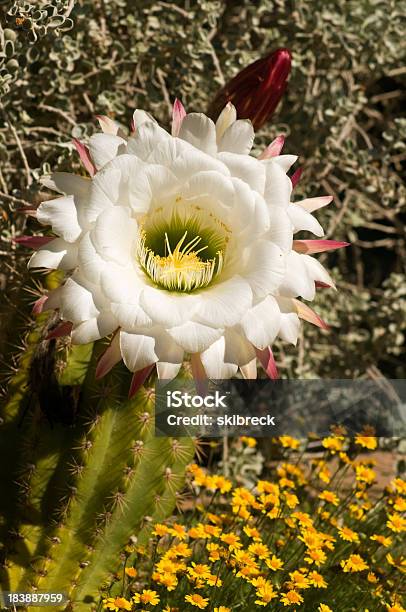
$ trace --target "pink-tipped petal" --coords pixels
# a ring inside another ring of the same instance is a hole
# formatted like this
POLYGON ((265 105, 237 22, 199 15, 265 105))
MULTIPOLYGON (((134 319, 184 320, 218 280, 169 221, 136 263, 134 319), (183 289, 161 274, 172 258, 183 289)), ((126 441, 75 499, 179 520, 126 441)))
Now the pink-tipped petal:
POLYGON ((308 322, 313 324, 318 327, 326 330, 330 329, 329 325, 312 309, 307 305, 303 303, 296 299, 292 299, 295 306, 298 317, 308 322))
POLYGON ((293 249, 297 252, 303 254, 311 254, 324 252, 333 250, 349 246, 349 243, 332 240, 293 240, 293 249))
POLYGON ((329 288, 333 287, 333 286, 323 282, 319 281, 315 281, 315 287, 318 288, 329 288))
POLYGON ((32 314, 37 315, 41 314, 43 310, 45 304, 48 299, 48 295, 44 295, 39 298, 39 299, 35 301, 32 310, 32 314))
POLYGON ((293 190, 294 189, 300 180, 301 177, 303 172, 303 168, 299 167, 300 168, 297 168, 291 177, 290 176, 293 190))
POLYGON ((273 380, 279 379, 279 375, 275 360, 271 348, 267 347, 266 349, 256 349, 256 353, 259 360, 269 378, 273 380))
POLYGON ((197 393, 201 396, 204 397, 208 394, 208 386, 209 382, 203 365, 200 358, 200 354, 191 354, 191 365, 192 373, 195 383, 197 393))
POLYGON ((280 155, 284 145, 285 141, 285 135, 279 135, 270 143, 258 157, 259 161, 260 160, 268 159, 280 155))
POLYGON ((72 330, 73 325, 71 322, 67 321, 63 321, 57 325, 47 336, 46 339, 48 340, 57 338, 65 336, 70 334, 72 330))
POLYGON ((176 98, 173 105, 172 118, 172 136, 177 137, 179 133, 181 125, 183 120, 186 115, 185 109, 182 103, 176 98))
POLYGON ((305 209, 306 211, 311 213, 331 203, 333 199, 333 196, 319 196, 321 197, 308 198, 294 203, 305 209))
POLYGON ((96 117, 103 132, 104 133, 113 135, 117 135, 117 133, 119 129, 119 125, 113 120, 109 117, 104 115, 96 115, 96 117))
POLYGON ((98 362, 96 369, 95 376, 96 380, 98 380, 106 375, 122 358, 120 349, 119 334, 117 333, 112 340, 109 346, 101 356, 98 362))
POLYGON ((14 238, 12 242, 19 244, 28 248, 37 249, 47 244, 55 239, 54 237, 44 236, 19 236, 21 237, 14 238))
POLYGON ((132 379, 128 395, 128 399, 130 399, 134 396, 144 383, 154 368, 156 364, 152 364, 134 373, 132 379))
POLYGON ((94 176, 96 173, 96 168, 91 159, 90 154, 88 147, 81 142, 77 139, 73 137, 73 142, 83 165, 90 175, 90 176, 94 176))

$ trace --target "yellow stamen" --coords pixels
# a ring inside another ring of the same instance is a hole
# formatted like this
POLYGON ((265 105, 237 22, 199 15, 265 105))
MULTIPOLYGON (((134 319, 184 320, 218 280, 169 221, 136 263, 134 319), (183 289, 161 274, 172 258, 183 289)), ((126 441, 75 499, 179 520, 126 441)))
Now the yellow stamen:
POLYGON ((146 244, 147 236, 145 230, 141 230, 140 238, 137 249, 137 256, 140 263, 152 280, 157 284, 169 290, 180 291, 190 291, 207 286, 216 274, 221 271, 223 264, 223 251, 218 251, 213 259, 203 260, 198 255, 208 248, 208 245, 196 249, 203 238, 196 236, 184 245, 188 232, 186 231, 173 250, 170 245, 168 235, 165 231, 166 256, 156 255, 146 244))

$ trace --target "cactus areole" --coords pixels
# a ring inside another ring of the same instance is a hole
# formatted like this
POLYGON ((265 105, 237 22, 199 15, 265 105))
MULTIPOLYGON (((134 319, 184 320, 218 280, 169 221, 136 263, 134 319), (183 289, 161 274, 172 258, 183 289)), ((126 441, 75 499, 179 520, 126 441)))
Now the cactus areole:
POLYGON ((97 117, 104 133, 93 135, 87 145, 74 141, 90 178, 59 172, 46 179, 47 186, 65 195, 42 203, 36 212, 39 223, 50 227, 55 237, 25 239, 25 245, 36 249, 28 264, 32 268, 61 269, 67 273, 64 283, 41 300, 40 309, 58 309, 62 322, 61 333, 71 332, 73 344, 88 343, 111 334, 112 342, 100 361, 96 376, 106 374, 121 358, 134 374, 133 391, 156 364, 159 378, 170 379, 176 376, 186 355, 190 355, 195 376, 222 379, 232 377, 240 369, 246 378, 256 377, 258 357, 270 377, 278 376, 270 347, 277 337, 296 344, 302 318, 324 327, 322 319, 297 298, 314 299, 316 286, 333 286, 330 276, 311 254, 346 245, 331 240, 292 240, 295 232, 306 229, 321 238, 323 229, 311 213, 332 201, 329 195, 291 203, 292 182, 287 173, 298 158, 294 155, 281 155, 284 138, 280 136, 257 157, 250 154, 255 136, 250 120, 238 120, 235 107, 228 102, 215 123, 202 113, 186 113, 180 101, 174 103, 171 135, 143 110, 135 110, 129 138, 110 117, 97 117))

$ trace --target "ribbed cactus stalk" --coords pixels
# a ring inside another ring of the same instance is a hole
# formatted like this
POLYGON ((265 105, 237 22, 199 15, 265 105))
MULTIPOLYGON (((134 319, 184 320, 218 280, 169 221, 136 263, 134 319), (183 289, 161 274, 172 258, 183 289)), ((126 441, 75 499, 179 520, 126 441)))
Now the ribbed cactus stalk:
POLYGON ((139 541, 146 538, 151 519, 162 520, 174 509, 177 493, 182 486, 186 464, 191 460, 194 450, 193 440, 158 438, 154 436, 152 388, 142 387, 133 399, 126 400, 130 374, 117 368, 100 383, 94 377, 97 360, 104 347, 83 345, 69 348, 64 368, 57 373, 54 340, 47 339, 52 321, 48 315, 40 315, 37 325, 29 334, 25 351, 20 360, 20 367, 10 385, 8 399, 3 411, 1 424, 0 479, 2 484, 0 538, 4 545, 2 552, 2 586, 4 590, 66 592, 70 602, 53 610, 97 610, 100 588, 109 583, 110 572, 118 570, 122 562, 119 554, 134 535, 139 541))

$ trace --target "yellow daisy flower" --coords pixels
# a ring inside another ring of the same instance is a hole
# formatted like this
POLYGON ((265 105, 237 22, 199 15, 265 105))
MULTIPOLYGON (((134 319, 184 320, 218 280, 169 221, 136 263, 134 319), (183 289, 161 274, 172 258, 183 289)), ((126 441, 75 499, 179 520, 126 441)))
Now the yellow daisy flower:
POLYGON ((313 548, 315 549, 312 549, 308 550, 307 554, 304 558, 309 564, 313 564, 313 563, 318 567, 321 565, 325 563, 327 558, 325 552, 321 549, 313 548))
POLYGON ((196 593, 193 594, 185 596, 185 601, 193 606, 194 606, 200 609, 205 609, 209 603, 209 599, 203 597, 196 593))
POLYGON ((300 445, 300 441, 290 436, 284 435, 286 436, 280 436, 278 439, 281 445, 285 448, 289 448, 293 450, 297 450, 298 449, 300 445))
POLYGON ((111 611, 116 612, 120 610, 131 610, 132 608, 131 602, 124 598, 120 597, 114 598, 108 598, 103 600, 103 608, 111 611))
POLYGON ((348 527, 344 526, 340 528, 339 527, 338 531, 341 538, 346 541, 351 542, 359 542, 359 537, 357 533, 348 527))
POLYGON ((310 582, 314 587, 319 588, 327 588, 328 584, 327 583, 322 575, 315 571, 310 571, 307 577, 310 582))
POLYGON ((257 589, 256 594, 258 598, 255 602, 258 605, 263 606, 267 606, 271 600, 277 597, 277 593, 276 593, 272 584, 268 581, 264 581, 264 583, 260 585, 257 589))
POLYGON ((282 595, 281 600, 284 606, 289 606, 297 604, 299 605, 303 602, 303 598, 300 594, 293 590, 289 590, 288 592, 282 595))
POLYGON ((326 490, 319 494, 319 499, 323 500, 336 506, 338 506, 339 502, 339 499, 337 495, 331 491, 326 490))
POLYGON ((355 443, 360 446, 369 450, 375 450, 377 447, 377 438, 373 436, 368 436, 359 434, 355 438, 355 443))
POLYGON ((161 537, 169 533, 169 529, 166 525, 162 524, 156 524, 152 532, 152 535, 157 535, 155 536, 161 537))
POLYGON ((351 554, 348 559, 340 561, 340 565, 342 566, 344 572, 359 572, 368 569, 368 566, 360 555, 356 554, 351 554))
POLYGON ((283 561, 273 554, 272 557, 265 560, 265 562, 268 568, 274 571, 278 571, 278 570, 283 568, 284 564, 283 561))
POLYGON ((153 590, 144 589, 141 594, 135 594, 133 597, 133 601, 138 604, 138 603, 147 604, 154 606, 159 605, 160 599, 157 592, 153 590))
POLYGON ((343 442, 344 438, 341 436, 331 436, 323 439, 322 443, 323 447, 330 451, 330 452, 334 454, 334 453, 342 450, 343 448, 343 442))
POLYGON ((391 546, 392 542, 392 538, 388 536, 378 535, 380 534, 375 534, 371 536, 370 537, 371 540, 379 542, 382 546, 387 547, 391 546))
POLYGON ((397 533, 399 533, 403 531, 406 531, 406 519, 401 516, 401 515, 397 513, 392 513, 394 514, 388 514, 388 520, 386 524, 391 530, 397 533))
POLYGON ((197 564, 194 562, 192 562, 190 567, 187 568, 187 572, 191 578, 196 579, 206 579, 211 576, 211 572, 209 566, 206 564, 197 564))

